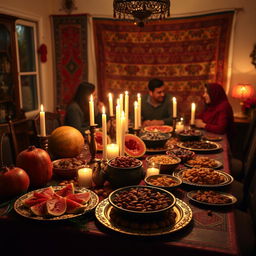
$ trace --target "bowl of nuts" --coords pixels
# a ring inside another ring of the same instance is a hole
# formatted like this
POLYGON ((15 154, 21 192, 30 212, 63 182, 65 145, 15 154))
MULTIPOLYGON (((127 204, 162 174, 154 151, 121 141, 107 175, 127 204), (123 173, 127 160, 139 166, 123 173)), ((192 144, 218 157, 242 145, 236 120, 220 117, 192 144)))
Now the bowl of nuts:
POLYGON ((170 173, 175 170, 177 166, 181 163, 181 159, 175 156, 169 155, 156 155, 152 156, 148 156, 146 159, 147 162, 150 163, 155 163, 159 165, 161 175, 163 173, 167 174, 170 173))
POLYGON ((174 195, 168 191, 160 188, 147 186, 128 186, 126 187, 120 188, 114 191, 110 194, 108 198, 111 205, 120 212, 127 214, 132 214, 138 216, 147 216, 162 213, 173 207, 176 203, 176 199, 174 195))
POLYGON ((164 189, 171 190, 177 187, 182 184, 182 179, 179 178, 171 175, 163 174, 157 174, 159 175, 155 175, 147 176, 144 180, 147 185, 164 189))
POLYGON ((116 188, 121 187, 132 185, 136 185, 140 183, 142 179, 144 179, 145 174, 144 170, 142 166, 142 161, 139 160, 135 158, 128 156, 120 156, 112 159, 108 161, 107 166, 108 164, 106 171, 106 178, 109 182, 111 186, 116 188))
POLYGON ((82 168, 86 166, 86 161, 81 159, 73 158, 64 158, 56 160, 55 160, 51 163, 53 163, 53 173, 58 176, 63 178, 67 178, 68 179, 76 177, 78 169, 82 168))
POLYGON ((164 148, 165 145, 167 141, 170 137, 170 134, 165 133, 153 132, 147 132, 143 134, 140 137, 143 141, 145 144, 147 148, 164 148))
POLYGON ((178 137, 180 140, 181 141, 194 141, 201 140, 202 134, 203 133, 199 130, 191 129, 187 129, 189 130, 183 130, 178 133, 178 137))
POLYGON ((185 162, 191 159, 195 156, 195 152, 192 151, 187 149, 179 148, 175 148, 171 149, 170 148, 167 152, 166 150, 166 154, 169 155, 175 156, 181 159, 182 162, 185 162))

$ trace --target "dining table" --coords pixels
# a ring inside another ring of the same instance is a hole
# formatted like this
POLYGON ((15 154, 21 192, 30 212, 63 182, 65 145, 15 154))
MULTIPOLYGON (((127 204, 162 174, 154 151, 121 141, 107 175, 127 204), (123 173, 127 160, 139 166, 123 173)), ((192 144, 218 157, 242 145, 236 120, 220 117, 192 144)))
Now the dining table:
MULTIPOLYGON (((187 205, 191 211, 192 217, 188 223, 174 232, 152 235, 131 234, 115 230, 110 228, 96 217, 94 209, 86 213, 75 218, 56 221, 45 221, 26 218, 20 215, 13 209, 16 198, 6 202, 2 201, 0 205, 0 236, 1 240, 0 252, 18 253, 22 255, 71 255, 112 255, 162 255, 211 256, 235 256, 239 254, 234 214, 235 205, 221 206, 202 205, 192 201, 187 197, 187 193, 198 188, 184 183, 182 185, 171 191, 176 198, 187 205)), ((219 151, 196 153, 199 155, 207 156, 220 161, 223 165, 222 170, 230 175, 229 162, 229 144, 226 135, 221 135, 221 140, 217 142, 220 146, 219 151)), ((230 192, 230 185, 219 187, 218 190, 226 192, 230 192)), ((53 184, 58 185, 60 181, 54 177, 49 184, 53 184)), ((141 159, 145 167, 148 152, 141 159)), ((96 157, 100 158, 102 153, 98 153, 96 157)), ((203 132, 210 136, 215 134, 203 132)), ((100 196, 100 202, 105 199, 100 196)), ((140 184, 145 185, 143 179, 140 184)), ((110 186, 107 182, 103 186, 110 186)))

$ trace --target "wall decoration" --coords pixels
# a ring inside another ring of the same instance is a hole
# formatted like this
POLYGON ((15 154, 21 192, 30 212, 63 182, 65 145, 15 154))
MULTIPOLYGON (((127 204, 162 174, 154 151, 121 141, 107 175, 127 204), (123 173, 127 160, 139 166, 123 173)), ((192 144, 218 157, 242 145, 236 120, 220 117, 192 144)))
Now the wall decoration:
POLYGON ((78 85, 83 81, 87 81, 88 77, 88 64, 87 41, 87 15, 53 15, 52 18, 54 39, 55 53, 56 86, 56 105, 61 106, 63 109, 70 102, 75 92, 78 85))
POLYGON ((256 67, 256 45, 255 43, 252 53, 251 52, 250 56, 252 59, 251 63, 256 67))
POLYGON ((116 94, 128 90, 132 96, 137 92, 146 93, 148 81, 153 77, 163 79, 171 94, 175 96, 180 104, 179 114, 188 114, 190 110, 191 101, 197 102, 199 111, 202 105, 201 93, 206 82, 217 82, 226 87, 229 44, 234 11, 228 11, 226 12, 182 18, 175 18, 158 21, 152 21, 148 23, 142 28, 127 22, 102 18, 93 18, 96 55, 98 78, 98 87, 101 88, 100 93, 101 100, 106 99, 106 93, 111 92, 116 94))

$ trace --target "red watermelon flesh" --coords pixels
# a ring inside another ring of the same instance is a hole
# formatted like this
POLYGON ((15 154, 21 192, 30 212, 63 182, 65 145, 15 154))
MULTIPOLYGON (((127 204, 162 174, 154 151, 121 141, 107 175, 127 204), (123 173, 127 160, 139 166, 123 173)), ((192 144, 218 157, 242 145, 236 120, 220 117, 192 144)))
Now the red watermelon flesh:
POLYGON ((34 196, 30 197, 26 199, 23 200, 23 204, 28 207, 34 206, 35 205, 46 201, 47 199, 48 201, 48 198, 42 197, 43 198, 39 198, 37 197, 34 196))
POLYGON ((44 202, 39 203, 35 205, 30 208, 33 214, 37 215, 38 216, 45 216, 46 214, 46 202, 48 201, 44 201, 44 202))
POLYGON ((55 193, 60 196, 65 197, 71 194, 74 194, 74 187, 73 183, 69 183, 71 184, 68 184, 63 188, 60 190, 55 193))
POLYGON ((66 197, 66 198, 76 202, 80 204, 84 204, 88 202, 90 198, 90 193, 88 192, 85 192, 81 193, 71 194, 67 196, 66 197))
POLYGON ((66 199, 67 208, 66 209, 66 213, 78 213, 83 211, 85 207, 85 206, 70 199, 66 199))
POLYGON ((66 203, 66 199, 61 197, 60 198, 56 198, 50 199, 46 201, 46 205, 47 213, 52 216, 59 216, 65 213, 66 211, 66 207, 67 207, 66 203))
POLYGON ((55 193, 52 187, 50 187, 52 186, 48 187, 39 192, 34 192, 34 196, 39 197, 45 197, 49 199, 50 197, 51 199, 54 193, 55 193))

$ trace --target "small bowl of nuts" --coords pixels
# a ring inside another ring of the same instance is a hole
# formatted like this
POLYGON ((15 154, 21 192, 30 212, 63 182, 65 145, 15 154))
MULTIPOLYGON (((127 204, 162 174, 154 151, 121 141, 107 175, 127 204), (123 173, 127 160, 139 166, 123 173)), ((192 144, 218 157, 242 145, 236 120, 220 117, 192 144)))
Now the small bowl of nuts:
POLYGON ((199 130, 191 129, 186 129, 188 130, 183 130, 178 133, 178 137, 180 140, 181 141, 194 141, 201 140, 202 134, 203 133, 199 130))
POLYGON ((136 185, 140 183, 144 178, 145 174, 144 170, 142 166, 142 161, 139 160, 135 158, 128 156, 119 156, 117 157, 112 159, 108 161, 108 165, 106 171, 106 178, 109 182, 111 186, 116 188, 121 187, 132 185, 136 185))
POLYGON ((176 188, 182 184, 182 179, 179 178, 171 175, 163 174, 157 174, 159 175, 155 175, 147 176, 144 180, 147 185, 164 189, 171 190, 175 188, 176 188))
POLYGON ((112 192, 108 197, 110 204, 120 212, 122 213, 145 217, 146 216, 162 213, 168 210, 174 206, 176 202, 176 199, 174 195, 166 190, 160 188, 147 186, 129 186, 120 188, 112 192))
POLYGON ((187 149, 179 148, 175 148, 171 149, 170 148, 167 152, 166 150, 166 154, 169 155, 175 156, 181 159, 182 162, 185 162, 191 159, 195 156, 195 152, 192 151, 187 149))
POLYGON ((55 160, 51 163, 53 163, 53 173, 58 176, 63 178, 70 179, 76 177, 78 169, 85 167, 87 163, 86 162, 86 161, 81 159, 75 158, 64 158, 56 160, 55 160))
POLYGON ((145 143, 146 147, 150 149, 150 148, 154 149, 155 148, 164 148, 167 141, 170 137, 170 135, 166 133, 152 132, 147 132, 140 136, 140 137, 143 141, 145 143))
POLYGON ((160 173, 168 174, 175 170, 177 166, 181 163, 181 159, 175 156, 169 155, 155 155, 153 156, 148 156, 146 159, 146 161, 149 163, 153 163, 151 162, 158 164, 160 169, 160 173))

